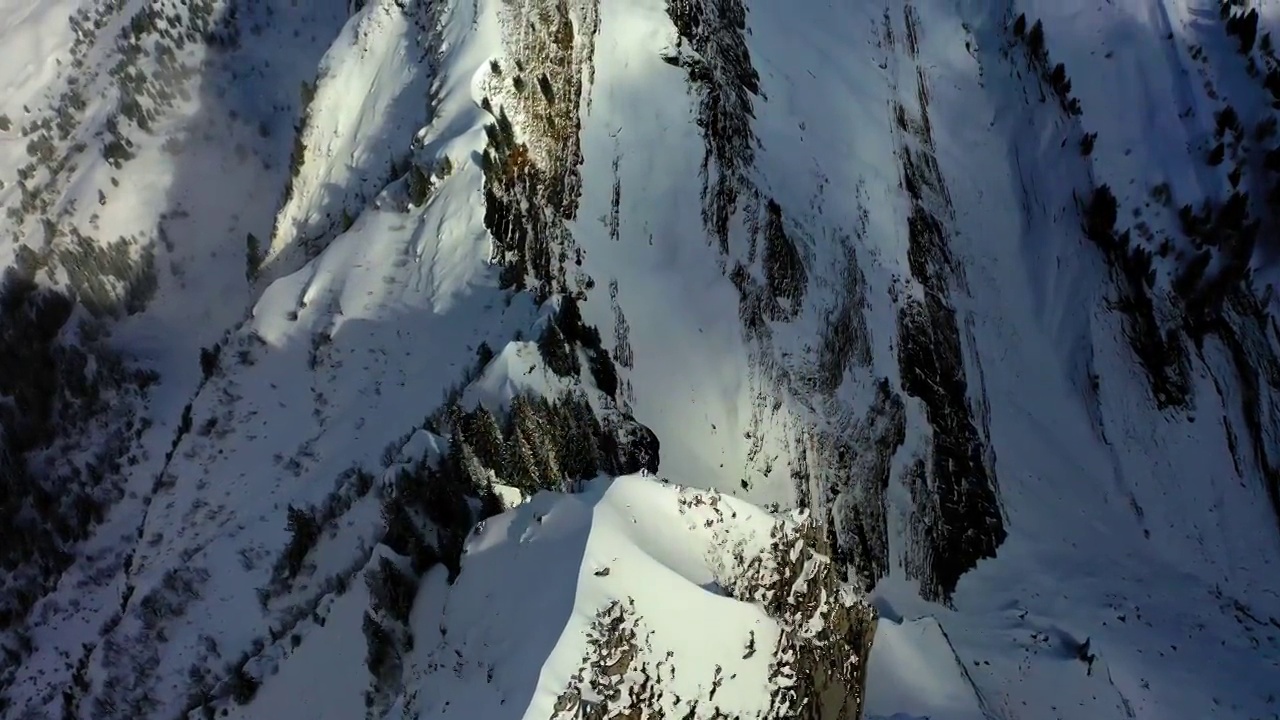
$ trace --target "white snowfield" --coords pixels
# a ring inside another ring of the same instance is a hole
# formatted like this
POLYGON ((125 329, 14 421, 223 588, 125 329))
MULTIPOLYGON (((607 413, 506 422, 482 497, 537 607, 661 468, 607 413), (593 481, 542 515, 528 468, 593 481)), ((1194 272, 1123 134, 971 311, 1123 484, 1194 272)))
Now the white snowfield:
MULTIPOLYGON (((970 400, 990 442, 1008 539, 960 580, 950 606, 924 601, 905 568, 912 497, 904 476, 931 436, 924 403, 905 395, 908 432, 885 490, 890 569, 867 598, 881 614, 867 668, 865 720, 1249 720, 1280 717, 1280 532, 1244 422, 1245 388, 1219 338, 1189 349, 1190 411, 1158 411, 1114 307, 1115 285, 1100 252, 1081 235, 1076 199, 1101 182, 1116 190, 1122 221, 1172 233, 1179 219, 1147 199, 1166 182, 1177 206, 1227 192, 1226 170, 1203 165, 1215 123, 1206 80, 1252 124, 1271 111, 1207 0, 917 0, 919 57, 909 61, 902 48, 903 2, 749 1, 745 41, 759 77, 751 182, 785 210, 811 278, 806 311, 770 336, 780 367, 813 357, 819 324, 841 290, 839 238, 850 238, 864 276, 870 364, 845 369, 836 398, 861 415, 881 377, 901 391, 896 316, 902 298, 923 296, 909 269, 907 214, 892 102, 916 103, 917 70, 928 82, 936 159, 951 196, 950 244, 968 282, 954 293, 970 400), (1069 119, 1005 58, 1011 17, 1042 18, 1051 57, 1065 64, 1084 112, 1069 119), (1091 157, 1077 151, 1081 132, 1099 134, 1091 157), (883 37, 886 15, 898 36, 896 50, 883 37), (1214 62, 1192 61, 1189 47, 1201 46, 1214 62)), ((104 244, 123 236, 154 252, 159 286, 147 309, 115 324, 111 343, 161 371, 126 492, 26 627, 31 651, 16 668, 3 718, 173 718, 189 708, 195 676, 218 677, 262 639, 272 640, 250 666, 262 683, 245 705, 219 699, 218 716, 259 720, 350 720, 366 716, 365 573, 385 556, 377 499, 362 495, 325 531, 293 588, 261 601, 287 539, 286 509, 321 505, 352 466, 388 476, 440 450, 440 438, 417 428, 474 366, 482 342, 496 354, 460 397, 499 412, 520 392, 556 397, 570 386, 546 369, 533 342, 550 309, 500 288, 485 216, 483 152, 494 63, 515 68, 500 22, 508 0, 271 0, 238 4, 244 41, 201 66, 189 98, 136 138, 135 159, 117 170, 100 157, 115 32, 149 0, 125 0, 85 57, 96 73, 83 121, 65 142, 87 142, 53 187, 48 215, 104 244), (156 621, 145 601, 178 576, 196 587, 172 615, 156 621), (423 204, 391 170, 408 160, 439 171, 423 204), (202 385, 198 350, 223 340, 220 370, 202 385), (246 277, 246 235, 261 241, 261 276, 246 277), (77 708, 66 704, 78 663, 88 684, 77 708), (189 401, 193 430, 165 457, 189 401), (305 146, 292 177, 295 119, 305 146), (298 87, 315 83, 304 124, 298 87), (325 583, 348 572, 345 593, 325 583)), ((701 167, 706 150, 686 72, 662 60, 678 43, 665 0, 603 0, 581 109, 582 203, 570 228, 593 283, 580 307, 612 353, 623 335, 635 361, 618 367, 631 413, 661 439, 660 477, 598 479, 576 494, 501 492, 511 509, 472 531, 455 584, 439 566, 424 575, 409 617, 413 638, 387 719, 568 719, 567 688, 597 702, 585 665, 600 617, 637 636, 641 651, 617 654, 652 666, 674 719, 676 698, 705 698, 732 717, 756 717, 768 705, 777 624, 756 605, 731 598, 735 553, 752 554, 796 504, 792 430, 804 422, 843 423, 801 392, 761 405, 760 350, 743 336, 738 293, 726 275, 747 253, 743 212, 727 259, 703 227, 701 167), (713 496, 730 519, 713 524, 681 499, 713 496)), ((20 125, 49 116, 70 75, 68 16, 89 0, 0 0, 0 116, 0 206, 19 205, 18 169, 29 161, 20 125)), ((45 242, 40 217, 0 218, 0 260, 45 242)), ((1280 28, 1280 3, 1254 0, 1264 30, 1280 28)), ((1167 289, 1176 261, 1156 258, 1157 287, 1167 289)), ((643 684, 638 670, 618 681, 627 693, 643 684)), ((1280 265, 1256 268, 1259 290, 1280 265)))

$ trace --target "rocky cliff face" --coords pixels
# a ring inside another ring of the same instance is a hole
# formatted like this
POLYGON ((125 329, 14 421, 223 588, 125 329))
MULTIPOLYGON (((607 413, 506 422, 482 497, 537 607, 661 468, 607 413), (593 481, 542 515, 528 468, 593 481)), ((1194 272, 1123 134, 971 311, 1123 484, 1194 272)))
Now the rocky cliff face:
MULTIPOLYGON (((776 640, 765 646, 765 631, 752 630, 739 660, 765 663, 767 690, 751 699, 723 698, 734 690, 720 686, 739 675, 716 663, 707 691, 687 697, 671 686, 676 674, 708 673, 701 659, 654 653, 654 632, 632 598, 611 601, 593 617, 584 660, 556 701, 552 718, 652 718, 674 716, 697 718, 860 718, 868 653, 875 624, 874 612, 842 583, 824 548, 823 535, 810 519, 784 518, 771 523, 762 547, 745 548, 739 511, 714 494, 683 491, 677 499, 679 511, 695 535, 707 530, 713 545, 707 556, 715 586, 733 601, 760 608, 776 630, 776 640)), ((724 658, 730 668, 739 658, 724 658)))
POLYGON ((952 256, 947 224, 955 214, 936 158, 929 114, 929 81, 919 63, 919 16, 913 5, 884 15, 879 43, 913 88, 897 88, 898 77, 892 77, 895 155, 901 160, 900 185, 911 201, 907 214, 909 272, 922 297, 896 297, 899 387, 874 372, 867 327, 864 271, 857 260, 869 220, 866 208, 858 209, 854 231, 832 226, 818 211, 803 219, 788 217, 779 202, 760 191, 767 180, 755 167, 754 103, 765 101, 745 38, 747 11, 742 2, 672 2, 667 8, 679 37, 675 52, 664 59, 687 71, 706 148, 702 166, 702 219, 740 296, 740 317, 753 360, 758 412, 771 413, 779 401, 805 410, 792 410, 791 475, 802 501, 831 516, 841 557, 859 559, 853 570, 869 588, 888 570, 886 490, 890 461, 906 440, 900 393, 922 401, 933 446, 918 453, 907 473, 912 490, 910 571, 934 598, 949 597, 960 575, 979 559, 993 555, 1004 534, 990 452, 975 423, 957 316, 949 295, 965 291, 963 272, 952 256), (850 419, 861 412, 839 397, 847 369, 867 377, 861 383, 878 394, 864 420, 838 423, 843 429, 834 433, 824 428, 834 418, 850 419), (819 350, 795 356, 789 343, 774 342, 776 332, 820 340, 819 350), (836 292, 805 298, 810 282, 829 286, 836 292), (871 472, 851 472, 855 455, 871 472))

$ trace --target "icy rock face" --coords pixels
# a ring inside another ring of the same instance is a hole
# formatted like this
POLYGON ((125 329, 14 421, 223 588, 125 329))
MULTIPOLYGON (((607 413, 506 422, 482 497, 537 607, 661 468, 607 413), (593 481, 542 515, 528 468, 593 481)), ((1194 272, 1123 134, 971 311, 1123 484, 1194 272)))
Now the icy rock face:
POLYGON ((749 558, 734 557, 743 566, 724 584, 735 598, 761 604, 783 629, 773 653, 776 685, 770 696, 770 709, 762 717, 825 720, 860 716, 866 668, 875 622, 874 610, 846 586, 829 557, 830 550, 824 532, 808 516, 797 522, 780 522, 774 527, 768 551, 749 558))
POLYGON ((706 146, 702 164, 702 221, 740 295, 740 318, 752 355, 756 413, 772 416, 783 403, 791 407, 790 471, 799 500, 835 523, 838 555, 868 589, 889 570, 887 487, 892 459, 904 445, 906 425, 902 396, 914 397, 924 405, 923 427, 918 429, 933 437, 928 447, 916 448, 904 479, 910 491, 906 569, 930 598, 949 599, 961 575, 983 558, 992 557, 1006 536, 990 442, 978 412, 986 401, 980 366, 969 365, 954 295, 967 296, 965 275, 951 248, 955 209, 938 161, 930 116, 930 81, 920 65, 920 15, 912 4, 884 10, 880 48, 906 69, 892 82, 891 132, 901 188, 907 197, 907 270, 920 292, 895 296, 898 390, 872 366, 864 272, 857 248, 867 231, 868 211, 860 206, 854 233, 832 226, 818 213, 791 212, 766 192, 770 179, 757 169, 756 104, 766 101, 747 40, 747 5, 740 1, 682 0, 667 5, 680 40, 664 60, 685 70, 697 102, 697 122, 706 146), (791 353, 783 339, 816 322, 821 343, 817 352, 791 353), (876 399, 863 419, 844 395, 847 371, 876 399), (816 265, 815 253, 833 254, 840 262, 816 265), (837 288, 813 297, 809 286, 837 288), (835 247, 821 247, 818 237, 835 247))

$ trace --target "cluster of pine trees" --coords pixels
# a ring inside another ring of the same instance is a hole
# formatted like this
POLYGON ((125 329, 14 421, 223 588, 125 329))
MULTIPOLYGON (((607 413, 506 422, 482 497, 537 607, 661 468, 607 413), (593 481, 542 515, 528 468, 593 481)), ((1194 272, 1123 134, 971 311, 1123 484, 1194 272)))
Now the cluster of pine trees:
POLYGON ((540 355, 550 370, 560 377, 575 378, 580 376, 581 370, 579 351, 586 356, 588 369, 597 388, 610 400, 616 399, 619 382, 616 367, 608 351, 604 346, 598 329, 585 323, 576 299, 571 294, 559 297, 559 307, 540 335, 537 343, 540 355))
POLYGON ((481 406, 467 412, 455 404, 445 416, 453 432, 448 456, 436 471, 459 477, 472 486, 483 488, 493 477, 530 495, 543 490, 562 490, 568 482, 593 478, 599 474, 618 475, 657 469, 658 447, 656 436, 634 420, 610 413, 598 417, 585 391, 577 389, 556 400, 536 395, 519 395, 514 399, 503 423, 481 406))
POLYGON ((493 122, 484 126, 489 142, 482 157, 485 180, 485 224, 494 241, 495 259, 502 267, 500 286, 518 291, 532 289, 539 301, 565 289, 557 261, 559 255, 553 246, 555 220, 548 212, 549 205, 544 201, 553 185, 533 161, 527 145, 516 140, 514 127, 504 108, 500 108, 493 122))
MULTIPOLYGON (((530 494, 542 490, 563 490, 569 482, 607 474, 634 472, 641 467, 657 470, 657 438, 633 421, 598 420, 585 393, 579 390, 555 401, 539 396, 516 396, 504 423, 482 406, 467 410, 454 402, 441 416, 449 438, 446 455, 433 461, 425 457, 410 466, 400 468, 381 506, 386 530, 381 543, 409 561, 405 567, 383 558, 367 576, 373 606, 364 619, 368 666, 374 681, 366 697, 369 707, 381 707, 393 694, 403 654, 413 647, 407 620, 421 576, 437 564, 445 565, 450 583, 461 573, 461 555, 467 535, 477 522, 504 509, 493 487, 497 480, 530 494)), ((299 545, 313 544, 316 528, 304 519, 299 522, 291 508, 289 524, 299 545)))
POLYGON ((362 631, 366 640, 366 665, 371 675, 372 682, 365 694, 366 707, 383 711, 394 698, 401 674, 403 654, 412 649, 413 636, 408 624, 411 608, 419 588, 420 571, 405 569, 388 557, 382 556, 366 573, 365 578, 370 597, 370 606, 363 616, 362 631))
POLYGON ((1184 234, 1191 240, 1197 251, 1175 279, 1173 289, 1184 300, 1188 327, 1195 334, 1199 334, 1205 323, 1220 312, 1228 294, 1248 281, 1253 253, 1262 221, 1250 218, 1247 193, 1236 190, 1221 204, 1205 202, 1197 213, 1188 205, 1184 205, 1178 214, 1184 234), (1219 260, 1213 272, 1209 272, 1211 262, 1216 256, 1219 260))
MULTIPOLYGON (((1229 104, 1215 114, 1215 144, 1208 153, 1207 163, 1215 168, 1230 158, 1233 165, 1227 176, 1233 190, 1224 200, 1204 200, 1198 209, 1189 204, 1182 205, 1178 214, 1181 229, 1194 248, 1194 253, 1175 279, 1172 290, 1184 301, 1186 325, 1194 338, 1202 335, 1221 312, 1228 295, 1249 284, 1251 260, 1264 222, 1250 208, 1275 216, 1274 208, 1280 207, 1280 148, 1266 146, 1276 137, 1277 120, 1275 116, 1264 117, 1250 133, 1234 107, 1229 104), (1254 171, 1255 185, 1262 185, 1263 201, 1255 209, 1242 182, 1246 169, 1254 171)), ((1258 36, 1258 14, 1256 9, 1246 10, 1242 0, 1222 0, 1220 8, 1226 31, 1239 41, 1238 51, 1247 58, 1250 75, 1256 77, 1259 73, 1252 52, 1260 47, 1264 64, 1271 69, 1261 84, 1272 94, 1273 106, 1280 105, 1280 61, 1275 57, 1270 33, 1258 36)))
POLYGON ((1071 96, 1072 85, 1063 63, 1052 64, 1045 40, 1044 29, 1041 21, 1037 20, 1028 28, 1026 14, 1020 14, 1014 21, 1011 28, 1014 37, 1023 42, 1031 65, 1038 73, 1043 81, 1052 88, 1062 108, 1068 115, 1077 116, 1083 114, 1079 99, 1071 96))
POLYGON ((272 598, 287 591, 304 570, 306 560, 318 544, 324 531, 332 526, 360 499, 368 495, 374 484, 374 476, 360 467, 352 467, 340 474, 336 479, 334 489, 320 505, 315 507, 299 507, 289 504, 286 514, 286 527, 290 537, 273 568, 272 578, 267 587, 259 591, 259 597, 264 606, 272 598))
MULTIPOLYGON (((1237 39, 1239 44, 1238 49, 1242 55, 1250 55, 1258 39, 1259 14, 1256 9, 1246 9, 1244 0, 1220 0, 1220 16, 1224 23, 1226 32, 1237 39)), ((1264 35, 1264 42, 1269 43, 1269 38, 1264 35)))
POLYGON ((1082 210, 1085 234, 1102 252, 1108 263, 1117 273, 1119 297, 1115 308, 1125 314, 1127 338, 1150 382, 1157 406, 1163 408, 1185 405, 1190 391, 1185 350, 1174 329, 1162 330, 1156 316, 1151 290, 1155 281, 1151 251, 1132 241, 1129 229, 1117 232, 1118 203, 1110 187, 1104 184, 1096 187, 1082 210))
MULTIPOLYGON (((154 373, 135 370, 83 333, 79 344, 66 341, 66 325, 72 316, 74 301, 59 292, 38 287, 29 268, 10 267, 0 282, 0 655, 9 667, 17 667, 23 648, 10 642, 5 632, 19 626, 35 603, 53 586, 61 572, 73 561, 75 544, 86 538, 120 494, 120 478, 127 443, 142 429, 142 421, 135 415, 131 394, 144 392, 157 377, 154 373), (110 432, 97 424, 106 414, 113 414, 110 432)), ((0 669, 1 688, 5 673, 0 669)))

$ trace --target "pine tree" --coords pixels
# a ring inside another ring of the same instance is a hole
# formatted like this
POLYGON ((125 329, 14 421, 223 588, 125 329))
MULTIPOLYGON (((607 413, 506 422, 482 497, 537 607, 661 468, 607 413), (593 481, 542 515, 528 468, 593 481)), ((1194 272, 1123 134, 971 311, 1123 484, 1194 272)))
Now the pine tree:
POLYGON ((425 204, 432 188, 432 183, 425 173, 415 164, 410 167, 407 180, 409 199, 412 206, 421 207, 425 204))
POLYGON ((1233 106, 1227 105, 1224 109, 1216 114, 1216 135, 1220 138, 1224 137, 1227 132, 1239 133, 1241 129, 1239 117, 1233 106))
POLYGON ((555 317, 555 322, 559 327, 565 338, 570 342, 579 344, 589 348, 599 345, 599 333, 595 333, 593 337, 590 331, 594 329, 586 326, 576 299, 570 295, 565 295, 560 298, 560 304, 555 317))
POLYGON ((495 144, 502 149, 510 149, 514 147, 516 143, 514 126, 506 112, 504 107, 500 108, 496 122, 496 127, 498 138, 495 144))
POLYGON ((422 572, 426 570, 426 560, 429 554, 428 547, 423 540, 405 505, 399 498, 388 495, 382 503, 382 519, 386 529, 381 542, 399 555, 407 556, 413 559, 415 571, 422 572))
POLYGON ((1206 161, 1209 166, 1215 167, 1221 164, 1225 158, 1225 145, 1223 142, 1219 142, 1213 147, 1209 153, 1206 161))
POLYGON ((1034 61, 1043 64, 1047 62, 1047 54, 1045 42, 1044 30, 1041 20, 1036 20, 1027 35, 1026 40, 1027 47, 1034 61))
POLYGON ((253 282, 257 277, 259 273, 262 260, 262 254, 259 239, 252 233, 248 233, 246 239, 246 277, 249 282, 253 282))
POLYGON ((1085 133, 1082 137, 1080 143, 1080 151, 1083 156, 1090 156, 1093 151, 1096 141, 1097 133, 1085 133))
POLYGON ((576 348, 568 342, 565 336, 554 322, 548 322, 539 338, 537 345, 541 357, 549 369, 559 377, 572 378, 577 376, 581 368, 576 348))
POLYGON ((532 494, 541 488, 543 483, 539 476, 539 471, 532 444, 518 425, 512 429, 511 436, 506 444, 506 457, 504 464, 507 469, 508 474, 505 478, 508 483, 526 493, 532 494))
POLYGON ((1115 223, 1118 217, 1118 205, 1115 197, 1108 185, 1103 185, 1096 187, 1086 210, 1086 235, 1097 244, 1104 246, 1110 245, 1114 240, 1115 223))
POLYGON ((366 575, 366 584, 370 594, 371 606, 375 612, 385 612, 389 617, 406 624, 418 587, 417 581, 403 571, 387 557, 382 557, 375 568, 366 575))
POLYGON ((451 444, 449 453, 438 470, 427 468, 421 482, 421 509, 426 515, 443 533, 465 535, 471 525, 471 512, 467 497, 471 494, 472 486, 464 468, 462 448, 456 444, 451 444))
POLYGON ((514 444, 510 458, 514 465, 508 464, 513 477, 529 484, 521 488, 531 492, 541 489, 553 489, 557 487, 562 475, 552 439, 553 428, 549 427, 549 419, 552 414, 550 404, 543 398, 531 398, 521 395, 513 400, 511 412, 512 438, 509 444, 514 444))
POLYGON ((287 513, 287 528, 291 536, 284 553, 285 569, 285 576, 290 579, 297 576, 307 555, 319 540, 320 530, 319 525, 313 513, 309 510, 302 509, 289 505, 287 513))
POLYGON ((1199 288, 1212 257, 1211 251, 1203 250, 1195 255, 1175 278, 1173 284, 1173 289, 1179 296, 1189 300, 1194 296, 1195 291, 1199 288))
POLYGON ((476 351, 476 365, 478 370, 482 371, 492 360, 495 356, 495 353, 487 342, 481 342, 476 351))
POLYGON ((485 407, 479 407, 465 416, 463 423, 463 440, 483 466, 491 470, 500 478, 506 475, 504 442, 501 430, 495 417, 485 407))
POLYGON ((219 359, 221 348, 220 343, 216 343, 210 348, 201 348, 200 355, 200 362, 203 379, 208 380, 219 368, 219 359))
POLYGON ((597 388, 609 398, 616 398, 619 382, 616 367, 607 350, 601 348, 588 351, 588 366, 597 388))
POLYGON ((466 485, 472 494, 476 494, 491 482, 490 472, 478 458, 468 444, 462 441, 458 441, 453 444, 457 447, 457 462, 466 485))
POLYGON ((1050 82, 1055 91, 1064 102, 1068 98, 1071 88, 1071 83, 1066 74, 1064 63, 1058 63, 1054 67, 1050 75, 1050 82))
POLYGON ((560 460, 562 470, 568 478, 577 480, 594 478, 600 471, 600 453, 598 445, 599 425, 584 393, 576 391, 563 398, 555 407, 558 430, 556 437, 558 441, 557 455, 560 460))

